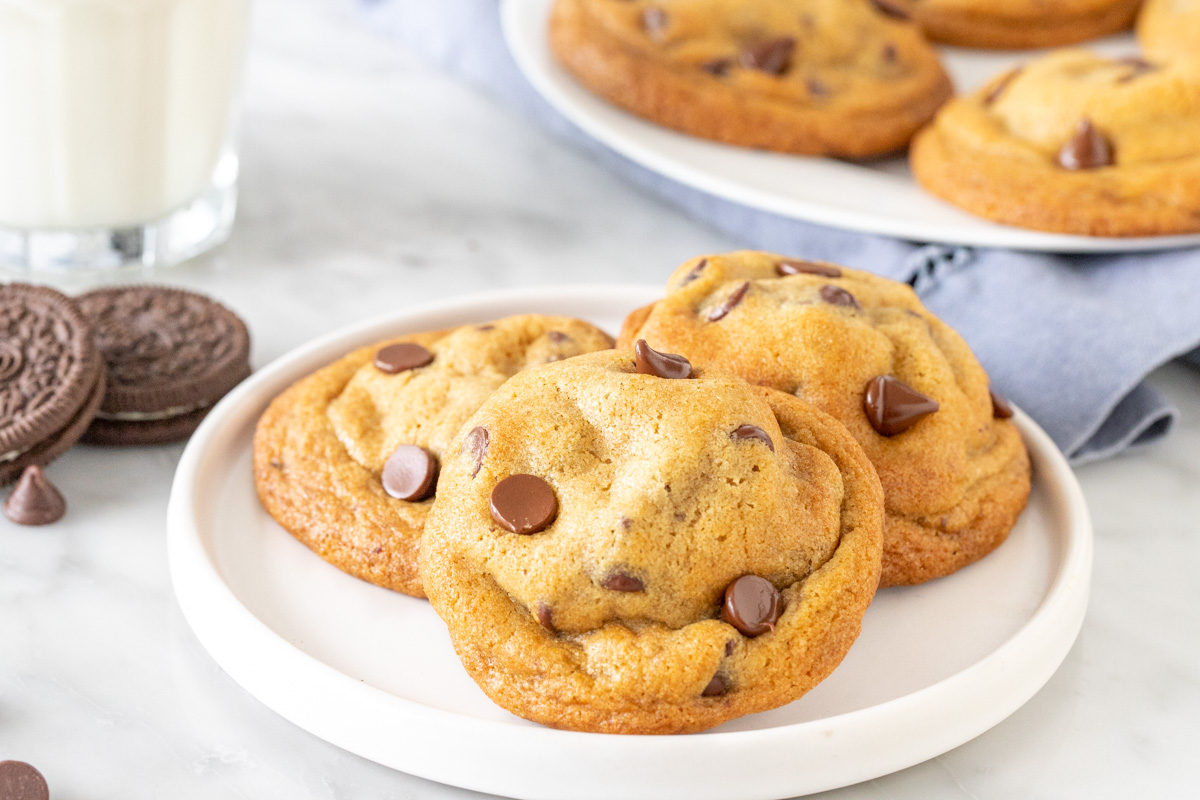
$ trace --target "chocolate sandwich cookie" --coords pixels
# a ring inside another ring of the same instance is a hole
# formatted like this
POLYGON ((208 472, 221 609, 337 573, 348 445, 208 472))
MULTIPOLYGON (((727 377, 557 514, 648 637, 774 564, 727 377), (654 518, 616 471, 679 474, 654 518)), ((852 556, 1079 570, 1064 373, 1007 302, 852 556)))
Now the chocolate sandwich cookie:
POLYGON ((92 327, 73 301, 53 289, 13 283, 0 287, 0 485, 11 483, 30 465, 44 466, 77 442, 95 415, 106 390, 103 362, 94 345, 92 327))
POLYGON ((250 341, 246 326, 236 314, 208 297, 188 291, 161 286, 130 286, 97 290, 78 297, 77 303, 94 328, 96 341, 107 368, 107 390, 98 414, 83 438, 87 443, 119 446, 169 443, 189 437, 213 405, 250 374, 249 355, 250 341))

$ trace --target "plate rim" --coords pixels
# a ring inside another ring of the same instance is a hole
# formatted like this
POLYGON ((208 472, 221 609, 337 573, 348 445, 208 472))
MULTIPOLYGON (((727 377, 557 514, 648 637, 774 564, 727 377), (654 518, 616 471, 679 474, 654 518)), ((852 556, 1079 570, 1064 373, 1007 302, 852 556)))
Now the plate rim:
POLYGON ((1075 641, 1086 611, 1092 560, 1092 527, 1081 489, 1065 459, 1045 433, 1018 409, 1014 418, 1028 444, 1038 474, 1066 519, 1058 569, 1033 613, 1007 640, 980 660, 932 685, 882 703, 827 718, 748 731, 725 731, 686 736, 623 736, 518 726, 436 708, 364 684, 293 645, 244 606, 223 577, 198 520, 199 473, 208 458, 221 453, 284 385, 359 345, 434 323, 438 316, 519 313, 511 304, 591 304, 601 308, 632 309, 631 299, 654 298, 662 288, 638 284, 579 284, 482 292, 381 315, 331 331, 285 353, 255 373, 214 407, 186 447, 174 477, 167 512, 168 563, 177 603, 204 649, 234 681, 273 711, 316 736, 353 753, 413 775, 464 788, 522 798, 610 798, 616 790, 621 796, 765 800, 849 785, 925 761, 974 738, 1016 711, 1053 675, 1075 641), (635 769, 670 780, 678 777, 663 759, 720 759, 735 751, 750 758, 785 753, 795 766, 795 739, 806 739, 817 753, 838 754, 848 737, 869 748, 895 735, 896 725, 912 730, 911 708, 932 704, 946 709, 977 705, 968 723, 929 731, 919 747, 911 743, 864 773, 859 763, 832 763, 823 781, 795 782, 793 774, 757 775, 751 783, 730 784, 706 773, 704 787, 686 786, 682 793, 656 782, 620 784, 609 767, 615 757, 635 761, 635 769), (324 691, 334 686, 339 701, 350 699, 400 713, 420 735, 409 737, 418 750, 395 754, 369 740, 369 735, 394 728, 375 724, 348 732, 325 696, 298 701, 259 660, 281 659, 324 691), (512 766, 522 751, 535 754, 531 762, 544 767, 544 745, 564 747, 596 755, 591 767, 608 782, 581 782, 579 761, 541 781, 512 766), (434 740, 449 746, 454 753, 470 742, 492 749, 483 769, 463 771, 461 759, 438 758, 434 740), (1009 676, 1019 669, 1032 670, 1037 677, 1014 684, 1009 676), (494 754, 497 739, 506 744, 501 757, 494 754))
MULTIPOLYGON (((541 98, 591 138, 642 167, 698 191, 754 209, 792 219, 862 233, 886 236, 914 242, 1061 254, 1095 254, 1157 251, 1200 246, 1200 233, 1134 237, 1105 237, 1040 231, 989 221, 921 191, 967 216, 960 225, 899 220, 879 212, 852 211, 825 206, 812 201, 786 197, 699 170, 693 166, 675 161, 634 137, 613 131, 555 83, 558 77, 542 69, 538 58, 544 51, 545 35, 532 36, 526 26, 526 14, 532 15, 538 3, 545 8, 536 15, 544 23, 553 0, 500 0, 500 19, 505 44, 522 74, 541 98)), ((659 126, 664 131, 713 147, 751 150, 694 137, 659 126)), ((615 109, 640 123, 656 125, 620 109, 615 109)))

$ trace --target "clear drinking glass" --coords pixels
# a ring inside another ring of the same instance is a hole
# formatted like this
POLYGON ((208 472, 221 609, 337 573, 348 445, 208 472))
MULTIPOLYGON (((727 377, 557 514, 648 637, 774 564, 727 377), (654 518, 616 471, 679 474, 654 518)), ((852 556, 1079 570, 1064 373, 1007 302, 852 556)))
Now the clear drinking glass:
POLYGON ((16 272, 100 270, 134 264, 150 266, 176 263, 211 248, 228 237, 235 213, 238 164, 234 141, 249 23, 249 0, 0 0, 0 266, 16 272))

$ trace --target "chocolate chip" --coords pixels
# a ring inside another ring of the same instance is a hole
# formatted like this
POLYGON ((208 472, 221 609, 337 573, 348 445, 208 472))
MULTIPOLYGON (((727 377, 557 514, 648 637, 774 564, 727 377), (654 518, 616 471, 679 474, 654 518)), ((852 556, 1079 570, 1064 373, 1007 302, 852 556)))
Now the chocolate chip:
POLYGON ((557 514, 558 504, 553 488, 542 478, 526 474, 517 474, 505 478, 494 487, 490 499, 490 510, 493 519, 508 531, 519 534, 532 534, 543 530, 553 522, 557 514))
POLYGON ((702 696, 707 697, 714 697, 724 695, 728 690, 728 684, 727 679, 720 673, 716 673, 702 692, 702 696))
POLYGON ((661 41, 666 30, 669 20, 668 14, 663 9, 655 7, 651 7, 644 10, 642 17, 642 24, 644 29, 650 37, 657 41, 661 41))
POLYGON ((48 800, 49 796, 48 786, 45 779, 37 769, 25 762, 10 760, 0 761, 0 797, 4 800, 48 800))
POLYGON ((1021 68, 1013 69, 991 87, 983 99, 984 105, 990 105, 997 101, 1004 92, 1011 84, 1022 72, 1021 68))
POLYGON ((740 53, 740 61, 743 67, 754 69, 773 75, 781 75, 788 69, 796 43, 794 38, 787 36, 780 36, 761 41, 746 48, 740 53))
POLYGON ((474 427, 464 439, 461 451, 471 454, 475 461, 470 475, 473 479, 480 470, 489 445, 489 433, 485 427, 474 427))
POLYGON ((682 356, 673 354, 662 353, 651 348, 644 339, 639 339, 635 344, 635 365, 637 373, 650 375, 666 379, 686 379, 692 377, 693 372, 690 362, 682 356))
POLYGON ((434 354, 420 345, 413 343, 399 343, 386 346, 377 351, 374 358, 374 366, 381 371, 389 374, 393 374, 427 365, 434 359, 434 354))
POLYGON ((723 303, 709 312, 707 316, 708 321, 715 322, 723 318, 731 311, 742 301, 750 286, 749 282, 745 282, 736 288, 723 303))
POLYGON ((720 616, 723 621, 733 626, 746 636, 752 638, 773 630, 781 612, 781 596, 777 589, 768 581, 760 576, 749 574, 736 579, 725 590, 724 601, 720 616))
POLYGON ((821 287, 818 293, 822 300, 832 305, 847 307, 857 309, 862 309, 856 298, 848 291, 840 287, 830 284, 821 287))
POLYGON ((906 431, 922 419, 937 411, 940 406, 937 402, 890 375, 883 375, 873 379, 868 383, 864 394, 863 407, 870 424, 881 435, 890 437, 906 431))
POLYGON ((1117 83, 1127 83, 1149 72, 1157 70, 1157 66, 1143 59, 1136 57, 1116 59, 1115 64, 1131 67, 1129 72, 1117 80, 1117 83))
POLYGON ((793 259, 783 259, 776 265, 776 273, 782 276, 788 276, 805 274, 833 278, 842 278, 842 270, 834 266, 808 261, 793 259))
POLYGON ((485 332, 490 331, 495 329, 495 325, 491 324, 485 324, 483 325, 477 326, 476 330, 480 332, 485 332))
POLYGON ((548 340, 557 343, 562 343, 569 340, 569 336, 559 331, 552 330, 546 333, 548 340))
POLYGON ((552 631, 556 631, 552 617, 552 611, 549 605, 544 602, 539 602, 536 608, 535 616, 539 623, 548 630, 552 631))
POLYGON ((992 405, 993 417, 999 419, 1008 419, 1013 417, 1014 413, 1013 409, 1005 397, 989 389, 989 393, 992 405))
POLYGON ((1108 166, 1114 164, 1114 155, 1112 145, 1095 127, 1086 117, 1079 124, 1074 134, 1062 147, 1057 156, 1057 163, 1067 170, 1082 170, 1108 166))
POLYGON ((889 42, 884 45, 881 55, 885 63, 893 63, 896 61, 898 53, 895 45, 889 42))
POLYGON ((741 441, 753 439, 763 442, 774 453, 775 447, 771 438, 762 428, 751 424, 743 424, 730 433, 730 438, 736 441, 741 441))
POLYGON ((620 592, 640 592, 644 591, 644 584, 642 580, 637 577, 618 572, 614 572, 606 576, 601 583, 602 587, 608 590, 620 592))
POLYGON ((805 82, 806 87, 811 95, 815 97, 825 97, 830 95, 831 91, 827 85, 818 79, 809 77, 805 82))
POLYGON ((701 69, 710 74, 717 77, 722 77, 727 75, 733 64, 732 58, 715 58, 701 64, 701 69))
POLYGON ((698 278, 707 265, 708 263, 708 259, 704 258, 686 274, 680 284, 681 286, 686 285, 698 278))
POLYGON ((736 647, 736 640, 731 639, 726 642, 724 649, 724 655, 727 657, 732 656, 734 652, 736 647))
POLYGON ((437 457, 423 448, 413 445, 400 445, 386 461, 382 475, 382 484, 385 491, 392 497, 402 500, 414 502, 424 500, 434 493, 439 466, 437 457))
POLYGON ((36 526, 54 523, 64 516, 66 509, 66 504, 61 494, 45 476, 42 467, 35 465, 25 467, 17 484, 3 505, 4 515, 13 522, 21 525, 36 526))
POLYGON ((892 0, 871 0, 872 5, 880 12, 890 17, 906 21, 910 19, 910 15, 907 9, 901 4, 892 0))

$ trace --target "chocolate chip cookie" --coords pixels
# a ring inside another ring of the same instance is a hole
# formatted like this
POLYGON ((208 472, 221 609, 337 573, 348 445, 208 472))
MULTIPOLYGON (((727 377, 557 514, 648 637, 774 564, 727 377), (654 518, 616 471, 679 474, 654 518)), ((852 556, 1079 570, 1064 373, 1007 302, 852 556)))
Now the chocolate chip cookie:
POLYGON ((423 596, 417 566, 419 540, 435 493, 440 462, 463 422, 510 376, 530 366, 607 348, 613 344, 609 335, 580 320, 554 316, 524 315, 447 331, 413 334, 365 347, 297 382, 272 402, 259 421, 254 440, 254 467, 257 490, 263 506, 285 529, 331 564, 366 581, 415 596, 423 596))
POLYGON ((732 144, 800 154, 865 157, 901 149, 951 93, 951 86, 936 54, 913 25, 896 15, 889 3, 860 0, 556 0, 550 24, 550 44, 559 61, 588 89, 630 112, 689 134, 732 144))
POLYGON ((635 350, 597 353, 521 372, 483 404, 450 447, 422 545, 421 574, 432 605, 443 619, 466 670, 496 703, 520 716, 557 728, 614 733, 675 733, 702 730, 738 716, 788 704, 832 672, 853 642, 878 581, 882 516, 882 489, 861 449, 837 422, 795 398, 716 371, 692 369, 685 359, 638 344, 635 350))
POLYGON ((1150 62, 1138 58, 1113 60, 1077 49, 1055 52, 998 77, 974 93, 952 100, 914 141, 909 157, 914 175, 925 188, 968 211, 999 222, 1047 231, 1104 236, 1146 236, 1200 232, 1200 67, 1193 61, 1150 62))
POLYGON ((1031 487, 1028 457, 1004 401, 990 391, 988 377, 961 337, 923 307, 910 287, 862 271, 750 251, 695 259, 682 265, 669 280, 665 299, 630 314, 618 340, 619 347, 642 338, 652 347, 681 354, 697 365, 729 370, 752 383, 790 393, 838 419, 860 444, 880 475, 886 499, 882 585, 913 584, 946 575, 987 554, 1005 539, 1025 505, 1031 487))
POLYGON ((1127 29, 1132 23, 1142 0, 1004 0, 885 0, 887 5, 912 18, 930 38, 936 41, 967 47, 1010 49, 1050 47, 1081 42, 1127 29))
POLYGON ((1149 57, 1156 59, 1168 59, 1174 57, 1196 57, 1200 52, 1200 0, 1146 0, 1137 19, 1137 35, 1143 49, 1149 57))

